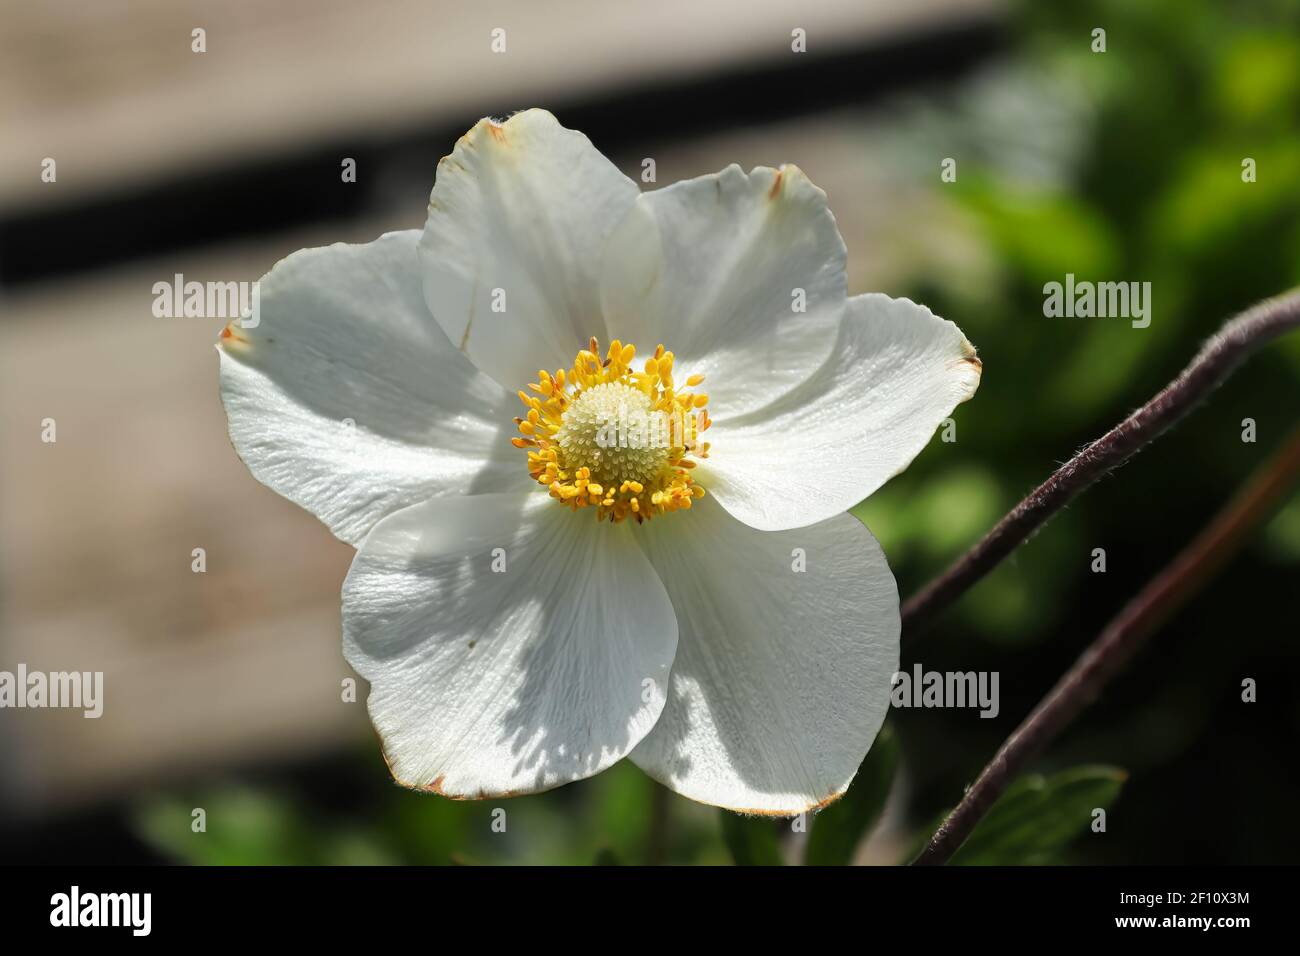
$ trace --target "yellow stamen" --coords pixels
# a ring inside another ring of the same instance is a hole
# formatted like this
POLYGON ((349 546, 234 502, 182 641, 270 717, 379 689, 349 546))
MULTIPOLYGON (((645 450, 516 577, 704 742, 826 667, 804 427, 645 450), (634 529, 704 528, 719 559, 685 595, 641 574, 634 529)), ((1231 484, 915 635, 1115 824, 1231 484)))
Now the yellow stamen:
MULTIPOLYGON (((528 473, 560 503, 573 510, 594 506, 598 519, 619 522, 631 516, 639 523, 661 514, 690 508, 705 492, 692 475, 695 459, 708 457, 708 443, 697 444, 697 435, 711 424, 705 409, 708 395, 673 391, 674 354, 660 344, 643 365, 644 372, 633 371, 636 348, 617 339, 611 342, 603 360, 597 339, 592 337, 585 348, 577 351, 573 366, 550 373, 539 369, 536 381, 517 393, 527 410, 526 417, 513 419, 523 437, 510 439, 516 447, 526 448, 528 473)), ((686 379, 686 389, 699 385, 705 377, 695 374, 686 379)))

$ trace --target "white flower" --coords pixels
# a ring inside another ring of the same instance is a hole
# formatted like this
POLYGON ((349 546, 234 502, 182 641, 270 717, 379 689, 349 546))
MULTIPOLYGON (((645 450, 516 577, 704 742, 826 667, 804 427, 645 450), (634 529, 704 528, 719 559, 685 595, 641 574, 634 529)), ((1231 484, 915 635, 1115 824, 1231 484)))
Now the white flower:
POLYGON ((462 799, 536 792, 592 775, 627 756, 651 776, 691 799, 752 813, 797 814, 843 794, 885 717, 898 660, 898 591, 877 541, 847 510, 908 465, 954 406, 975 393, 981 365, 957 327, 908 300, 846 294, 845 248, 823 194, 795 167, 726 170, 643 194, 579 133, 565 129, 546 111, 528 110, 503 123, 481 120, 440 163, 424 230, 390 233, 369 244, 300 250, 263 278, 257 325, 230 324, 219 342, 222 393, 234 445, 256 478, 313 513, 358 551, 342 590, 345 657, 372 684, 368 706, 394 777, 403 784, 462 799), (619 407, 672 418, 674 446, 619 447, 592 435, 597 422, 619 407))

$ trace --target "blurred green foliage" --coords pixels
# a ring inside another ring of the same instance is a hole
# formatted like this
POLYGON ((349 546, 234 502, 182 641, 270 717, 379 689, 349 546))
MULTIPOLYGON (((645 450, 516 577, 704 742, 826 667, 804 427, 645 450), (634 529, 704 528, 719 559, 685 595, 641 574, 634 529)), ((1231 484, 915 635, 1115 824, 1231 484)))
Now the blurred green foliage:
POLYGON ((319 865, 348 863, 426 865, 513 863, 578 865, 640 864, 659 855, 676 862, 723 863, 730 861, 713 810, 678 799, 664 846, 652 850, 648 843, 654 785, 627 761, 596 777, 538 797, 458 803, 394 786, 382 764, 367 754, 347 767, 352 788, 331 780, 333 804, 322 799, 315 781, 290 779, 263 785, 225 782, 182 794, 161 794, 140 803, 135 812, 136 831, 162 856, 193 864, 232 865, 319 865), (203 831, 194 831, 194 810, 204 810, 203 831))
POLYGON ((783 824, 769 817, 740 815, 723 810, 719 812, 719 823, 724 841, 735 865, 742 866, 779 866, 784 864, 778 828, 783 824))
MULTIPOLYGON (((1023 4, 1015 21, 1017 54, 994 81, 936 97, 949 134, 938 154, 959 157, 959 180, 937 189, 951 218, 947 248, 920 255, 898 288, 956 322, 980 350, 985 372, 977 398, 955 411, 957 442, 933 442, 908 471, 855 510, 883 543, 904 595, 928 580, 1058 464, 1162 388, 1226 319, 1259 300, 1300 284, 1300 6, 1285 1, 1223 5, 1198 0, 1106 0, 1071 4, 1023 4), (1043 286, 1070 273, 1080 280, 1151 282, 1152 325, 1136 330, 1126 320, 1046 318, 1043 286), (1010 141, 1000 123, 969 121, 1010 111, 1042 118, 1010 141), (1093 29, 1106 29, 1106 52, 1092 52, 1093 29), (1242 179, 1246 159, 1254 161, 1255 181, 1242 179)), ((1300 556, 1300 504, 1293 500, 1238 559, 1169 625, 1044 760, 1049 766, 1102 759, 1128 766, 1133 774, 1121 812, 1104 838, 1046 852, 1044 861, 1201 862, 1294 861, 1300 854, 1300 834, 1287 809, 1300 797, 1300 780, 1271 755, 1295 750, 1300 679, 1288 598, 1300 556), (1277 698, 1254 710, 1241 706, 1239 680, 1264 673, 1277 698), (1212 824, 1197 821, 1193 805, 1213 814, 1212 824)), ((903 658, 946 669, 992 668, 1002 672, 1002 715, 995 721, 968 720, 962 713, 898 713, 895 720, 913 776, 912 820, 951 805, 999 743, 1124 602, 1177 552, 1281 442, 1300 416, 1300 336, 1292 336, 1257 356, 1188 421, 1078 500, 958 603, 933 632, 904 647, 903 658), (1107 573, 1092 574, 1089 557, 1098 546, 1107 553, 1107 573), (1243 420, 1259 429, 1256 443, 1242 442, 1243 420)), ((937 177, 932 128, 916 175, 937 177)))

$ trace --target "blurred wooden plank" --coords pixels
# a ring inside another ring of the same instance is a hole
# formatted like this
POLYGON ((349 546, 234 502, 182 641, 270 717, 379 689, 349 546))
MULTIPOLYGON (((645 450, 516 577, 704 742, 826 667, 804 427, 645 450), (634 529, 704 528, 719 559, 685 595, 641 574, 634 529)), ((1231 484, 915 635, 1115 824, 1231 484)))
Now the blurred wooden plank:
POLYGON ((580 0, 454 2, 450 0, 311 0, 191 2, 172 0, 47 0, 41 3, 8 3, 0 25, 0 208, 66 202, 93 191, 143 182, 194 166, 258 157, 327 140, 343 131, 360 138, 435 120, 464 121, 491 104, 542 105, 586 91, 707 74, 745 62, 776 61, 790 53, 791 29, 806 29, 810 55, 847 49, 891 33, 980 17, 1001 6, 1001 0, 819 0, 817 4, 792 6, 783 0, 661 0, 651 5, 580 0), (58 161, 58 184, 40 182, 40 162, 47 156, 58 161), (489 34, 497 26, 506 29, 506 53, 492 53, 489 34), (206 29, 207 53, 191 53, 191 29, 206 29))
MULTIPOLYGON (((174 271, 252 280, 288 249, 321 237, 287 236, 269 244, 179 261, 160 262, 8 299, 0 329, 0 609, 0 669, 104 671, 104 716, 52 710, 0 710, 4 798, 30 809, 104 798, 122 789, 239 761, 296 756, 367 733, 363 703, 343 703, 339 682, 350 673, 340 653, 339 589, 353 553, 312 517, 254 482, 229 445, 216 384, 218 319, 157 319, 150 314, 151 284, 174 271), (206 549, 207 573, 191 571, 191 551, 206 549), (45 417, 57 422, 57 442, 39 440, 45 417)), ((336 238, 372 239, 373 229, 364 226, 336 238)))

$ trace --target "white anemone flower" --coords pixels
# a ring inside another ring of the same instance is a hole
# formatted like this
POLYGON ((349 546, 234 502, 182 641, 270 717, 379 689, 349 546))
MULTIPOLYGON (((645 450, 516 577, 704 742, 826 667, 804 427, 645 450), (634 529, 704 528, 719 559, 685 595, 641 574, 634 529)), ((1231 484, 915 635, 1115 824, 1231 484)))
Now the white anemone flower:
POLYGON ((370 243, 300 250, 263 277, 257 323, 231 322, 220 338, 221 388, 234 447, 257 479, 314 514, 357 552, 341 593, 345 658, 371 685, 367 706, 395 780, 410 787, 467 799, 534 793, 596 774, 625 757, 682 796, 747 813, 792 815, 827 804, 846 790, 886 716, 899 654, 899 595, 879 544, 847 510, 908 465, 955 406, 975 393, 982 366, 959 328, 907 299, 847 294, 846 250, 823 193, 795 167, 723 170, 644 194, 590 143, 543 110, 526 110, 503 122, 481 120, 439 164, 424 229, 389 233, 370 243))

